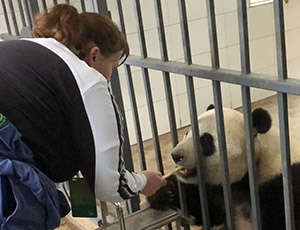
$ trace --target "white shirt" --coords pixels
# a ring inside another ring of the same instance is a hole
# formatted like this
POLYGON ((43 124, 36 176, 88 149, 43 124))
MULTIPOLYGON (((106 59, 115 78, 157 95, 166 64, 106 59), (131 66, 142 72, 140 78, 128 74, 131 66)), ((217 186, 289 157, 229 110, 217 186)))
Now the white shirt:
POLYGON ((106 79, 103 75, 93 68, 89 67, 86 62, 81 60, 64 45, 52 38, 37 38, 33 39, 25 39, 37 43, 47 48, 59 56, 68 65, 74 76, 81 94, 86 112, 91 126, 95 147, 95 196, 102 201, 118 202, 133 196, 144 188, 147 182, 146 176, 141 173, 131 173, 125 169, 123 161, 120 139, 120 135, 118 131, 118 125, 111 95, 108 89, 108 84, 106 79))

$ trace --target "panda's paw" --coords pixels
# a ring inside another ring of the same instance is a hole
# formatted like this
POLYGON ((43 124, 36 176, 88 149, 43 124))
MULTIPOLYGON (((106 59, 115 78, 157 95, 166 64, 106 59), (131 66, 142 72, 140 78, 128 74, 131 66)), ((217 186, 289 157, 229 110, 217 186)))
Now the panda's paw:
POLYGON ((167 185, 156 192, 153 196, 147 198, 149 202, 151 207, 157 210, 164 210, 168 207, 172 205, 174 205, 175 202, 178 198, 177 191, 177 187, 174 183, 173 177, 172 179, 168 180, 168 181, 167 185))
POLYGON ((167 186, 162 188, 157 192, 157 193, 150 197, 148 197, 148 201, 149 201, 151 207, 157 210, 164 210, 171 204, 174 199, 174 194, 167 186))

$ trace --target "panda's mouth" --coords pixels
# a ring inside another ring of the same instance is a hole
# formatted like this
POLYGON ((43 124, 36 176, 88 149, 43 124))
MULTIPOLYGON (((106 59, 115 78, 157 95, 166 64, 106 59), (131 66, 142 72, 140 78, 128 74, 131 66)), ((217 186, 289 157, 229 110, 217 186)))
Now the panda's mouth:
POLYGON ((197 171, 196 168, 189 169, 185 168, 183 168, 177 172, 178 175, 184 178, 186 178, 193 177, 197 175, 197 171))

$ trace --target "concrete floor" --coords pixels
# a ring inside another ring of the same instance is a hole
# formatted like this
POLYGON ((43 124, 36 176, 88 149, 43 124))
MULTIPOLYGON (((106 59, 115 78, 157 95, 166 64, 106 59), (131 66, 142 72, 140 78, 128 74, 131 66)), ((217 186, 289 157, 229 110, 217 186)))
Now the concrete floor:
MULTIPOLYGON (((300 140, 300 132, 298 132, 300 125, 300 96, 289 95, 288 98, 289 123, 290 131, 290 135, 295 138, 300 140)), ((169 172, 174 166, 170 155, 172 148, 172 143, 170 134, 167 134, 160 136, 160 142, 165 173, 169 172)), ((269 98, 253 103, 252 109, 259 107, 266 109, 271 115, 273 121, 272 123, 274 127, 279 127, 278 120, 278 110, 277 97, 276 95, 269 98)), ((144 141, 145 158, 146 156, 147 168, 149 170, 157 170, 156 160, 155 153, 152 140, 144 141)), ((68 221, 63 220, 60 230, 87 229, 93 229, 91 228, 78 228, 76 222, 81 223, 80 219, 76 218, 78 219, 74 222, 67 220, 68 221)), ((140 167, 138 150, 138 146, 132 146, 132 151, 134 162, 135 171, 140 171, 140 167)), ((179 140, 181 140, 183 136, 189 129, 189 126, 178 131, 179 140)), ((145 200, 142 196, 142 201, 141 206, 142 208, 146 206, 145 200)), ((197 230, 202 228, 196 227, 191 228, 197 230)), ((72 219, 70 216, 68 219, 72 219)))

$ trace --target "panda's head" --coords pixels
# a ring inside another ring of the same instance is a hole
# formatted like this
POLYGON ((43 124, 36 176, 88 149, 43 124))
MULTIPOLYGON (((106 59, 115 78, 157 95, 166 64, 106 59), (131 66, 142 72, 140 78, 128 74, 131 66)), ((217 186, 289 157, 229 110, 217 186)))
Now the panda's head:
MULTIPOLYGON (((247 172, 247 161, 244 128, 244 121, 243 114, 233 109, 224 108, 223 110, 226 139, 228 161, 230 181, 232 183, 236 182, 242 179, 247 172)), ((213 106, 209 106, 207 111, 200 115, 198 120, 200 133, 200 141, 202 148, 206 183, 213 185, 222 185, 222 178, 221 163, 216 123, 215 110, 213 106)), ((197 182, 197 174, 192 133, 190 130, 185 136, 172 151, 172 157, 176 165, 181 166, 183 169, 177 173, 177 176, 182 182, 196 184, 197 182)), ((255 137, 257 133, 265 133, 271 128, 271 118, 267 111, 261 109, 257 109, 252 112, 253 119, 254 133, 255 137)))

